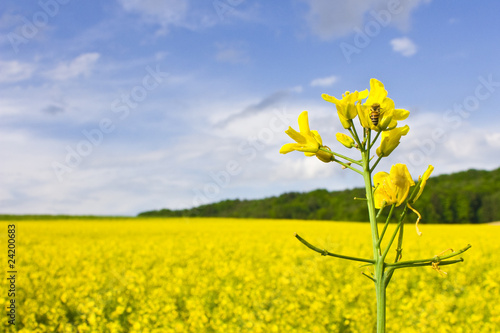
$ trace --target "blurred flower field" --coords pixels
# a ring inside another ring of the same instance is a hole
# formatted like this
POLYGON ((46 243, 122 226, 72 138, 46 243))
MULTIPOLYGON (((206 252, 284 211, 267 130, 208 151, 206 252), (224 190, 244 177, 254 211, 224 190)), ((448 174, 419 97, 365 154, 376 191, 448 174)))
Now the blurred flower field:
MULTIPOLYGON (((373 332, 376 317, 372 282, 361 273, 370 273, 370 267, 329 257, 323 257, 305 247, 294 236, 295 231, 317 246, 337 253, 371 258, 370 224, 354 223, 272 220, 204 219, 89 219, 17 221, 16 261, 18 272, 16 284, 16 328, 8 326, 4 310, 0 330, 7 332, 352 332, 373 332)), ((387 330, 393 332, 500 332, 500 226, 486 225, 421 225, 422 237, 417 236, 413 224, 405 227, 403 260, 434 256, 451 247, 458 250, 470 243, 473 247, 462 255, 465 262, 440 268, 448 273, 445 279, 430 267, 397 271, 388 289, 387 330)), ((7 225, 13 221, 2 221, 0 239, 5 253, 4 268, 7 264, 7 225)), ((7 304, 8 279, 1 279, 0 302, 7 304)))

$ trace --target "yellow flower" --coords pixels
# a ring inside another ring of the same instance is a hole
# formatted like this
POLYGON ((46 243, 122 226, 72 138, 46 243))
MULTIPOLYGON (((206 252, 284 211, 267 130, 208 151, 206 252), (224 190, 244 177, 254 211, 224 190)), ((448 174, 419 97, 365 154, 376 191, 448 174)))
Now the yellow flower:
POLYGON ((296 143, 289 143, 282 146, 279 153, 286 154, 293 151, 301 151, 307 156, 313 156, 315 155, 324 162, 330 162, 333 155, 332 153, 318 150, 323 146, 321 137, 318 132, 314 130, 310 131, 308 120, 308 115, 307 111, 303 111, 299 116, 298 120, 300 133, 298 132, 291 127, 285 131, 296 143))
POLYGON ((379 209, 385 206, 396 204, 397 207, 406 200, 411 186, 415 185, 405 164, 396 164, 391 167, 390 173, 382 172, 378 172, 374 177, 374 181, 375 189, 374 194, 375 208, 379 209))
POLYGON ((409 115, 409 111, 402 109, 395 109, 395 105, 393 100, 387 97, 387 92, 381 82, 372 78, 370 81, 370 90, 368 98, 358 112, 360 122, 363 127, 377 131, 389 130, 395 128, 397 125, 397 121, 406 119, 409 115), (377 119, 375 126, 373 119, 377 119))
POLYGON ((356 91, 353 93, 346 91, 341 100, 327 94, 322 94, 322 98, 327 101, 335 104, 337 109, 338 115, 343 127, 347 129, 351 127, 350 120, 354 119, 357 115, 361 106, 360 101, 368 96, 368 90, 365 90, 361 92, 356 91))
POLYGON ((349 136, 343 133, 337 133, 336 136, 337 140, 345 146, 345 147, 350 148, 354 147, 355 145, 355 143, 353 139, 349 136))
POLYGON ((396 128, 388 131, 384 131, 381 135, 382 137, 380 146, 377 148, 376 152, 379 157, 386 157, 390 155, 395 148, 399 145, 401 137, 405 135, 409 132, 409 126, 405 125, 404 127, 396 128))

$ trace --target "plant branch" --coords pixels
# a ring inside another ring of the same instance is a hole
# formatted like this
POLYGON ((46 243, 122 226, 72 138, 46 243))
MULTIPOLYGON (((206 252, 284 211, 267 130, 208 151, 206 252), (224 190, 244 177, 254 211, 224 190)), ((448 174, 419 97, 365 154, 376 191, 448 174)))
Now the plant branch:
MULTIPOLYGON (((386 263, 387 267, 400 268, 405 267, 409 267, 424 266, 433 263, 440 263, 440 265, 445 262, 444 260, 457 256, 461 254, 471 248, 470 244, 465 247, 455 252, 445 255, 439 256, 435 256, 431 258, 422 259, 406 261, 401 261, 394 263, 386 263)), ((458 260, 461 261, 463 260, 458 260)))
POLYGON ((440 267, 441 266, 449 265, 461 262, 465 261, 464 260, 463 258, 459 258, 459 259, 434 262, 433 261, 425 262, 420 263, 397 266, 393 266, 387 269, 392 272, 393 270, 403 268, 421 267, 428 266, 432 266, 433 263, 438 263, 440 267))
MULTIPOLYGON (((379 240, 379 247, 381 243, 387 229, 389 224, 389 222, 395 207, 395 204, 393 204, 389 213, 382 231, 379 240)), ((380 213, 385 206, 380 209, 379 213, 380 215, 380 213)), ((385 201, 384 202, 385 204, 385 201)), ((377 216, 378 218, 378 215, 377 216)))
POLYGON ((369 148, 370 146, 370 150, 372 148, 374 144, 377 140, 379 136, 382 132, 383 131, 379 131, 379 133, 378 131, 373 141, 371 142, 369 148))
POLYGON ((334 162, 335 162, 343 166, 344 167, 354 171, 361 175, 363 174, 361 170, 357 169, 354 167, 353 167, 347 163, 342 162, 335 159, 334 162))
POLYGON ((373 165, 371 169, 370 168, 370 173, 374 173, 373 172, 378 164, 384 156, 383 155, 379 157, 378 158, 376 161, 373 165))
POLYGON ((397 226, 386 247, 382 255, 382 260, 386 260, 385 259, 393 243, 395 238, 400 230, 401 227, 403 223, 402 224, 402 220, 400 220, 397 226))
POLYGON ((374 263, 374 260, 370 259, 360 258, 356 257, 348 256, 332 253, 326 250, 322 249, 319 248, 311 244, 297 234, 295 234, 295 237, 306 246, 312 250, 317 252, 324 256, 330 256, 348 260, 364 262, 372 264, 374 263))
POLYGON ((363 145, 360 140, 353 122, 351 119, 351 124, 352 126, 348 129, 351 134, 358 145, 359 148, 362 149, 363 149, 363 145))
POLYGON ((333 154, 335 156, 339 157, 357 165, 361 166, 362 165, 360 161, 357 161, 353 159, 348 157, 341 154, 339 154, 323 147, 320 147, 319 150, 325 151, 325 152, 333 154))

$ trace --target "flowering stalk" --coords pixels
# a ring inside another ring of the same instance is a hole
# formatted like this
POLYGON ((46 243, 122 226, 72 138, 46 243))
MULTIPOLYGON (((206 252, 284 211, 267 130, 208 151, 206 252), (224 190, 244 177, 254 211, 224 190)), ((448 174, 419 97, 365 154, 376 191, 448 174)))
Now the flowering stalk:
POLYGON ((431 267, 442 275, 446 274, 439 267, 462 262, 463 258, 448 260, 468 250, 472 246, 468 245, 455 253, 451 248, 444 252, 431 258, 406 261, 401 261, 402 256, 404 223, 408 213, 408 208, 417 215, 416 226, 417 234, 422 235, 417 225, 422 216, 412 205, 418 200, 434 168, 431 165, 415 184, 405 164, 394 164, 389 173, 385 172, 374 173, 375 169, 382 158, 388 157, 398 146, 402 137, 410 131, 408 125, 397 127, 398 122, 407 118, 409 114, 408 110, 396 109, 393 101, 389 98, 383 84, 374 78, 370 82, 370 91, 366 90, 352 93, 346 92, 341 100, 323 93, 322 98, 335 104, 340 122, 350 135, 343 133, 337 133, 336 138, 346 149, 358 149, 362 159, 357 160, 336 152, 325 146, 318 132, 310 130, 306 110, 299 117, 299 133, 290 127, 286 132, 296 143, 285 144, 279 151, 284 154, 294 151, 301 151, 307 156, 315 156, 324 163, 334 162, 361 175, 364 180, 367 206, 369 218, 372 242, 373 258, 363 258, 333 253, 315 246, 296 234, 296 238, 310 249, 324 256, 330 256, 342 259, 363 262, 373 266, 372 276, 362 273, 375 283, 377 311, 376 332, 385 332, 386 322, 386 289, 396 269, 426 266, 431 267), (403 204, 403 209, 392 235, 388 238, 382 247, 382 242, 388 231, 389 223, 395 208, 403 204), (378 220, 383 209, 390 205, 390 212, 379 234, 378 220), (387 262, 387 256, 397 238, 396 255, 393 262, 387 262), (375 153, 378 157, 372 165, 372 149, 380 137, 381 142, 375 153), (357 131, 353 120, 358 117, 363 130, 357 131), (363 138, 359 137, 358 133, 363 133, 363 138), (453 251, 445 255, 449 250, 453 251))

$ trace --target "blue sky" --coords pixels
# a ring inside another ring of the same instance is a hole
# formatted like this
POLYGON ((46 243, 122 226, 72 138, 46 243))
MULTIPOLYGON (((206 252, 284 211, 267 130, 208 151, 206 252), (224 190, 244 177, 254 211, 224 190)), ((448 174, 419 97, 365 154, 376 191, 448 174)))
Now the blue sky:
POLYGON ((342 130, 333 105, 321 99, 322 92, 339 97, 346 91, 369 89, 369 78, 381 79, 397 107, 408 109, 412 113, 405 123, 411 130, 394 153, 380 164, 379 170, 388 170, 392 164, 405 162, 416 179, 432 163, 437 175, 474 168, 493 169, 500 165, 500 85, 499 2, 485 1, 479 6, 470 1, 368 0, 359 1, 299 0, 276 2, 250 0, 183 1, 179 0, 123 0, 100 2, 69 0, 43 0, 39 1, 3 1, 0 10, 0 213, 134 215, 142 211, 163 208, 176 209, 226 199, 250 199, 320 188, 335 190, 362 186, 362 179, 351 171, 298 154, 279 155, 279 148, 290 140, 283 131, 290 125, 297 129, 297 116, 308 109, 311 128, 319 131, 326 146, 355 158, 355 152, 343 150, 335 139, 335 133, 342 130))

